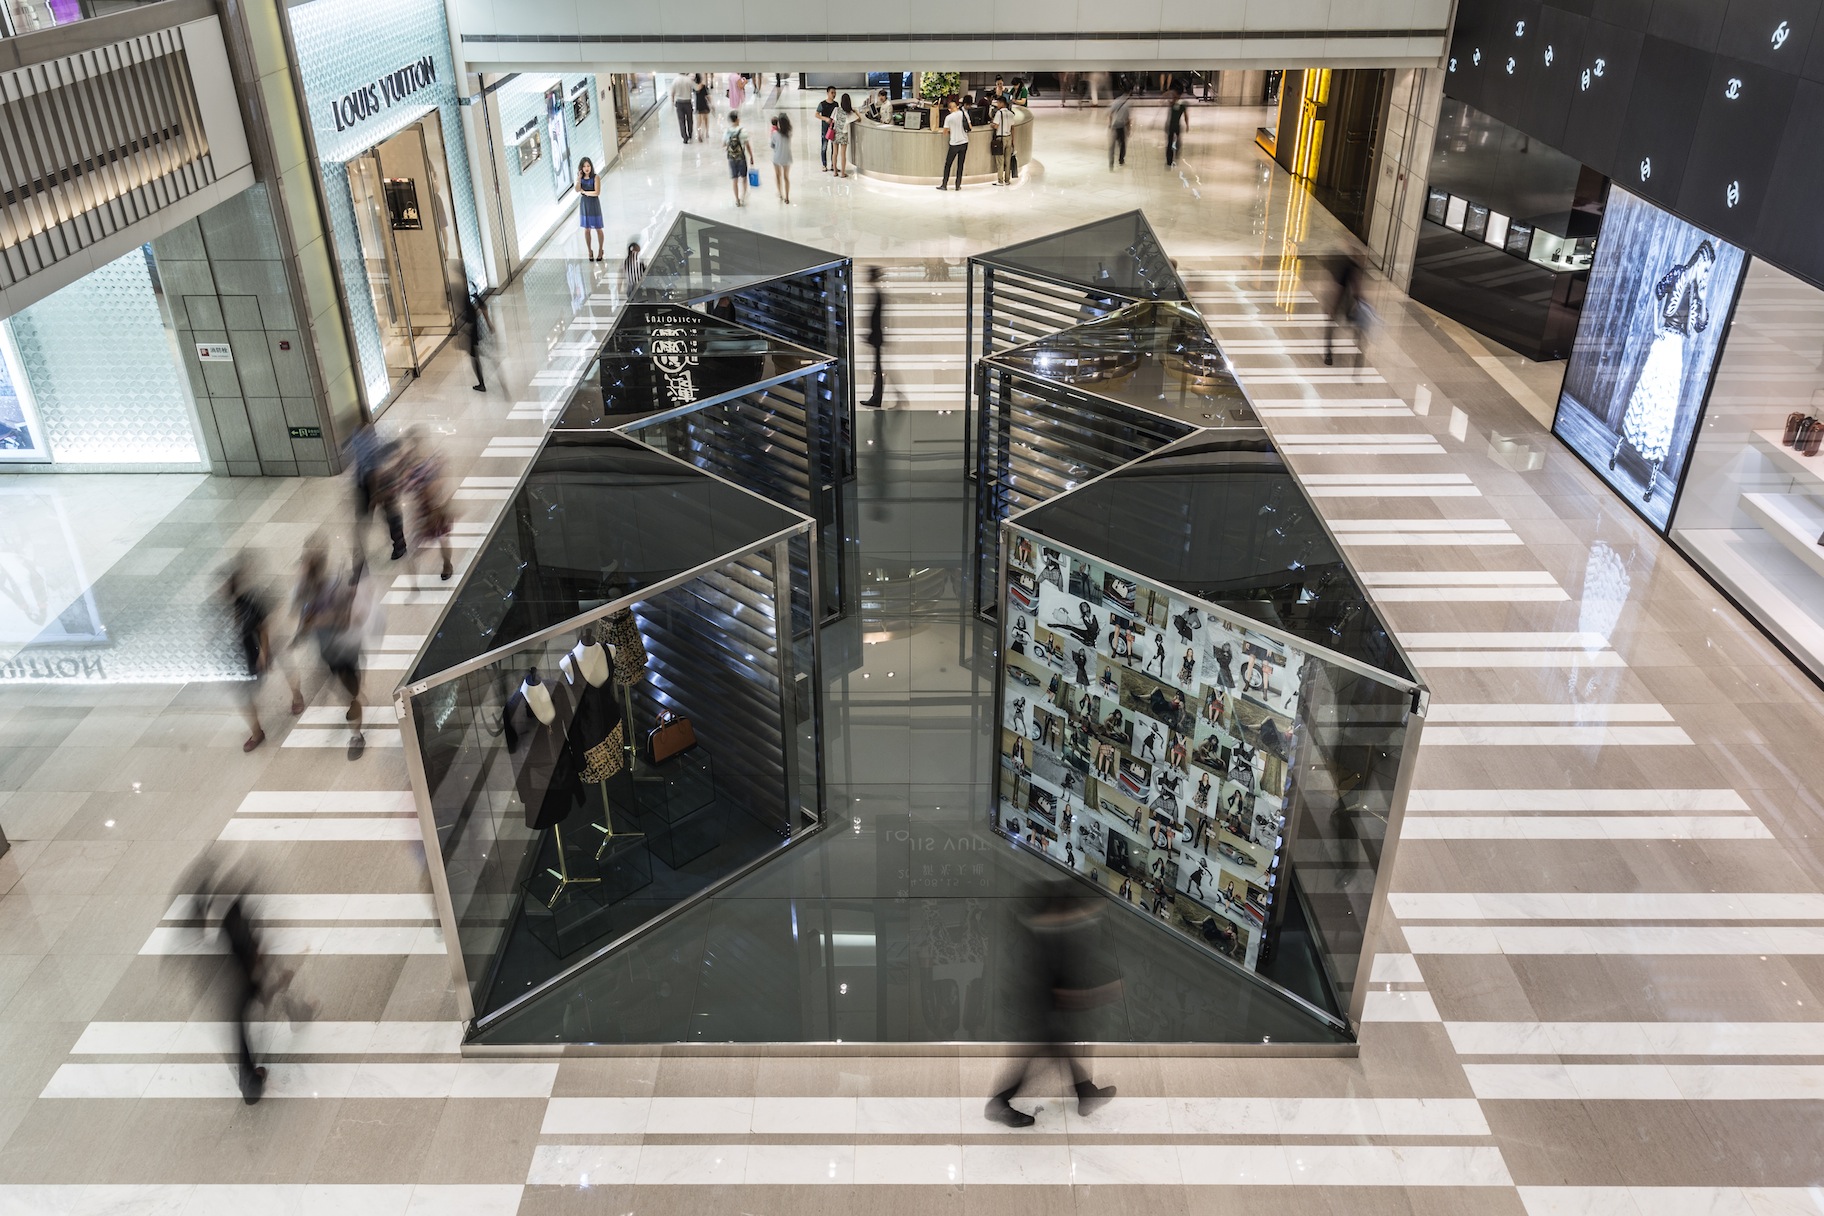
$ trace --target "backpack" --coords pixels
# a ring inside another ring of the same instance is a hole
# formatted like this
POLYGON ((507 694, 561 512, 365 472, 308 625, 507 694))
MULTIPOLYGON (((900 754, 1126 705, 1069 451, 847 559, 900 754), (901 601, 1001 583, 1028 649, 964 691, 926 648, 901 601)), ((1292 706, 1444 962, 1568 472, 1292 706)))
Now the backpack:
POLYGON ((730 131, 725 138, 725 150, 728 160, 746 160, 746 139, 744 130, 737 128, 730 131))

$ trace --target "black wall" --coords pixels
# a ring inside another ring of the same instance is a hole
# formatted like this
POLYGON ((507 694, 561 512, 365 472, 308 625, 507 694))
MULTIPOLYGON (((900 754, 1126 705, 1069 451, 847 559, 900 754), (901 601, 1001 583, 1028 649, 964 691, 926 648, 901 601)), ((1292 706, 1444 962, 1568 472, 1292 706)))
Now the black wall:
POLYGON ((1446 92, 1613 178, 1617 184, 1815 283, 1824 285, 1824 241, 1818 238, 1817 208, 1824 181, 1824 33, 1820 21, 1821 0, 1460 0, 1445 85, 1446 92))

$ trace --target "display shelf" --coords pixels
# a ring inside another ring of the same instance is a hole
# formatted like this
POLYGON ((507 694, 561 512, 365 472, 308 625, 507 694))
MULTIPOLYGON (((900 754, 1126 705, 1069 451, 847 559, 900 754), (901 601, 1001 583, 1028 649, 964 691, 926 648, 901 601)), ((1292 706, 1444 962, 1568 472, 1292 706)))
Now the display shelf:
POLYGON ((1787 475, 1816 486, 1824 487, 1824 454, 1814 457, 1805 457, 1782 443, 1783 432, 1779 430, 1757 430, 1752 433, 1757 447, 1772 458, 1774 465, 1787 475))
POLYGON ((1824 673, 1824 610, 1818 602, 1815 570, 1761 528, 1682 530, 1675 537, 1737 602, 1754 605, 1757 621, 1814 673, 1824 673))
POLYGON ((1743 494, 1741 505, 1775 540, 1818 573, 1824 576, 1824 548, 1817 543, 1824 532, 1824 505, 1806 495, 1758 493, 1743 494))

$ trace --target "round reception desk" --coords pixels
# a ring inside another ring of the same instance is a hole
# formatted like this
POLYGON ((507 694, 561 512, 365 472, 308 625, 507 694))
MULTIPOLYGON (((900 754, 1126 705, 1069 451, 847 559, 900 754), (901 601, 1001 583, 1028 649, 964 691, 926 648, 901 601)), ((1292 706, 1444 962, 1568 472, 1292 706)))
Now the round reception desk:
MULTIPOLYGON (((886 181, 936 186, 943 174, 949 135, 940 127, 933 129, 928 125, 915 129, 863 119, 851 129, 851 159, 857 172, 886 181)), ((964 162, 964 184, 991 183, 997 176, 990 148, 992 132, 988 124, 976 124, 969 137, 969 149, 964 162)), ((1030 159, 1033 117, 1028 107, 1015 106, 1011 142, 1022 172, 1030 159)), ((926 124, 930 122, 930 108, 921 105, 900 110, 914 122, 921 113, 926 124)))

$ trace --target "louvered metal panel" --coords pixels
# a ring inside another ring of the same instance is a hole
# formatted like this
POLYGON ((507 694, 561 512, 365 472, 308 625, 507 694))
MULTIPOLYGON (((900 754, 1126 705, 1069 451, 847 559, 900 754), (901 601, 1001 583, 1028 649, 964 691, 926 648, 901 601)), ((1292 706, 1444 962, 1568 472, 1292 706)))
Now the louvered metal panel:
MULTIPOLYGON (((0 74, 0 290, 65 260, 209 186, 218 179, 182 27, 170 27, 0 74)), ((214 119, 239 123, 237 114, 214 119)))

